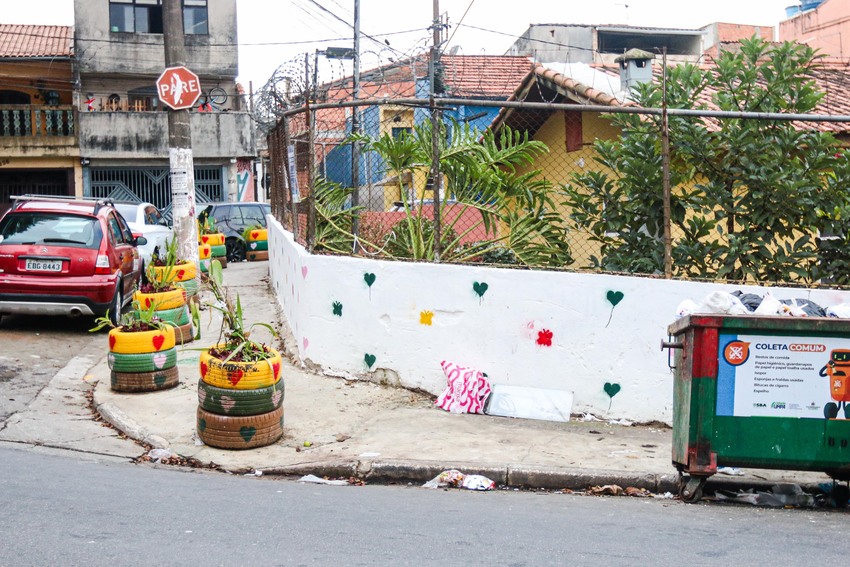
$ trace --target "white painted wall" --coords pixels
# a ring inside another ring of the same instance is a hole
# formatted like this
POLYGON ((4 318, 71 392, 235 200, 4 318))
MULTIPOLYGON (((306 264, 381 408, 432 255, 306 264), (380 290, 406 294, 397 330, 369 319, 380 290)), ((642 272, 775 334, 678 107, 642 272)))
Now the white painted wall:
MULTIPOLYGON (((699 301, 715 290, 752 292, 763 295, 767 288, 666 280, 637 277, 384 261, 308 254, 277 221, 269 217, 270 277, 282 309, 295 336, 302 361, 316 363, 328 374, 364 377, 387 368, 397 373, 401 385, 439 394, 447 384, 439 363, 444 359, 478 368, 487 373, 491 383, 573 391, 573 413, 589 412, 600 417, 635 420, 672 422, 672 374, 660 345, 682 299, 699 301), (551 346, 537 344, 541 333, 551 332, 551 346), (620 385, 620 389, 612 398, 605 390, 605 383, 620 385), (615 307, 608 298, 609 292, 622 293, 622 299, 615 307), (433 312, 431 326, 421 323, 422 311, 433 312), (475 282, 488 284, 482 297, 472 289, 475 282), (376 275, 371 288, 363 278, 366 273, 376 275), (376 358, 371 370, 363 358, 368 354, 376 358), (334 301, 342 305, 341 316, 333 314, 334 301)), ((824 307, 850 301, 849 291, 770 288, 777 299, 808 298, 824 307)))

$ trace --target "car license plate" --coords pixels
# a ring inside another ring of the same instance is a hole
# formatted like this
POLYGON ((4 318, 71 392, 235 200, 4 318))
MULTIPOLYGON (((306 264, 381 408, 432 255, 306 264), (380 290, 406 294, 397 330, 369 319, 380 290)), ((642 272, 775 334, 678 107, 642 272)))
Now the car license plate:
POLYGON ((58 272, 62 270, 62 260, 41 260, 27 259, 25 267, 26 271, 39 271, 58 272))

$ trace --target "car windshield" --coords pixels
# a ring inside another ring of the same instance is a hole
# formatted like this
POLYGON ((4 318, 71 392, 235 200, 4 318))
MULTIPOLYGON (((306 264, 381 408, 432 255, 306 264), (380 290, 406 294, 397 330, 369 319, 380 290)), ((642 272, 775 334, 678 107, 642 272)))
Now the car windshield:
POLYGON ((99 223, 96 218, 53 213, 33 212, 8 213, 0 225, 0 244, 46 244, 81 247, 97 249, 103 236, 99 223))
POLYGON ((116 210, 123 216, 126 221, 135 223, 137 216, 137 210, 138 206, 135 204, 120 204, 116 203, 115 206, 116 210))

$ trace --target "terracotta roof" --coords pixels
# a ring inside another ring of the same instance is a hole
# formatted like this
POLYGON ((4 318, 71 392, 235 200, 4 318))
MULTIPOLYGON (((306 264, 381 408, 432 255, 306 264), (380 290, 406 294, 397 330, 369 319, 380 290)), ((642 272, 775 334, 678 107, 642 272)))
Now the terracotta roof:
POLYGON ((446 95, 452 97, 463 97, 505 100, 513 93, 517 85, 526 77, 532 66, 530 58, 522 56, 451 55, 444 55, 440 58, 443 68, 443 79, 446 89, 446 95))
POLYGON ((73 27, 68 26, 0 24, 0 58, 19 58, 72 57, 73 51, 73 27))

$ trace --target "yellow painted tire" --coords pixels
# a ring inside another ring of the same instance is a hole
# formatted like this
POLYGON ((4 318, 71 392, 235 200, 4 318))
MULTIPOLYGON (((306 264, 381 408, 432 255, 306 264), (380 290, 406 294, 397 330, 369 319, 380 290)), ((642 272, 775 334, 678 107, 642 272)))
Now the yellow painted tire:
POLYGON ((153 266, 154 276, 157 282, 167 283, 188 281, 194 279, 197 275, 197 266, 192 262, 177 264, 173 267, 163 266, 153 266))
POLYGON ((187 299, 186 290, 180 288, 171 291, 152 293, 144 293, 137 291, 133 294, 133 299, 138 302, 142 309, 148 309, 152 305, 156 305, 155 310, 164 310, 176 308, 186 304, 187 299))
POLYGON ((212 246, 220 245, 224 245, 225 241, 225 235, 222 233, 216 233, 212 234, 199 235, 199 244, 208 244, 212 246))
POLYGON ((269 359, 257 362, 238 362, 230 361, 225 363, 221 360, 210 355, 208 351, 201 352, 199 363, 201 377, 208 385, 231 389, 256 389, 271 386, 280 378, 281 368, 281 357, 278 351, 271 349, 272 355, 269 359))
POLYGON ((199 438, 208 446, 225 449, 245 449, 269 445, 278 441, 283 435, 283 406, 269 413, 246 416, 223 416, 208 412, 198 406, 197 411, 196 430, 199 438))
POLYGON ((268 239, 268 234, 267 229, 254 229, 249 232, 245 235, 248 242, 259 241, 264 241, 268 239))
POLYGON ((263 261, 269 259, 269 255, 268 251, 250 251, 250 250, 246 252, 246 257, 248 261, 263 261))
POLYGON ((203 260, 211 258, 211 253, 212 249, 211 245, 207 244, 199 244, 199 259, 203 260))
POLYGON ((133 354, 157 352, 161 352, 175 347, 176 341, 174 327, 168 327, 151 331, 131 332, 126 332, 116 327, 109 332, 109 350, 114 353, 125 354, 133 354))

